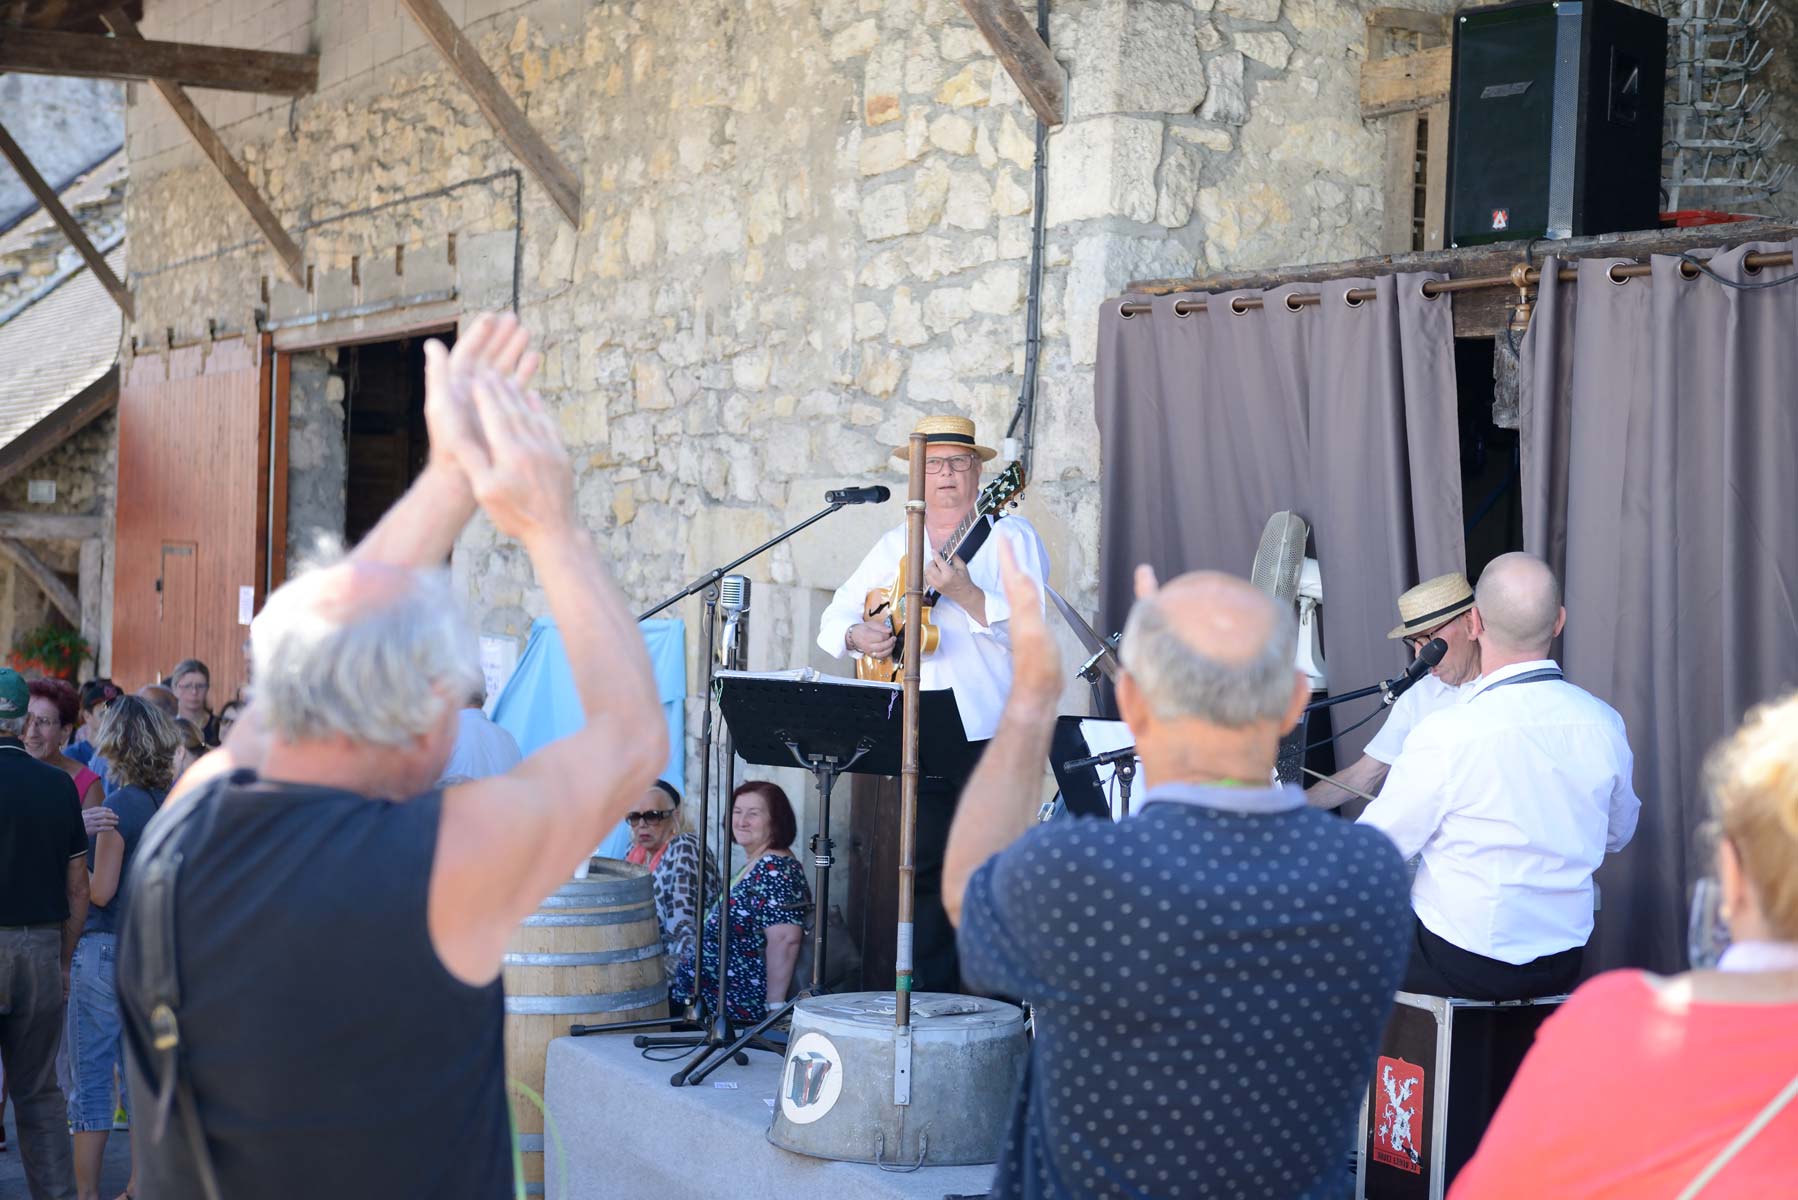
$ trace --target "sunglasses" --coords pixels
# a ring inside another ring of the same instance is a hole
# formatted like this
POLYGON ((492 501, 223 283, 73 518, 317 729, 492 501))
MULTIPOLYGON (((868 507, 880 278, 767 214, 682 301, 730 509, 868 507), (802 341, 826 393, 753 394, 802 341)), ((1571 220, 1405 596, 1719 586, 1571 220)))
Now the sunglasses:
POLYGON ((642 812, 635 811, 627 813, 625 819, 628 824, 633 826, 643 822, 660 823, 673 815, 672 810, 651 810, 642 812))

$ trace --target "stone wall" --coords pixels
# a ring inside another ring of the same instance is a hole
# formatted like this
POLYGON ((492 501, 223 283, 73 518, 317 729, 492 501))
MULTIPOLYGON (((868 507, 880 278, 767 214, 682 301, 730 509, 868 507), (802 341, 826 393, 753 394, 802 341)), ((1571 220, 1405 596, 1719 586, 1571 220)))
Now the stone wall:
MULTIPOLYGON (((689 0, 685 3, 462 0, 445 5, 535 125, 584 181, 584 211, 577 231, 527 179, 517 220, 510 157, 392 0, 319 0, 297 25, 290 4, 148 0, 146 35, 321 52, 321 92, 291 104, 195 93, 314 266, 312 293, 287 286, 244 215, 154 97, 140 91, 130 107, 132 269, 142 338, 244 327, 266 303, 282 314, 415 290, 409 265, 428 258, 459 291, 463 308, 518 299, 547 356, 540 382, 577 457, 579 507, 633 601, 645 607, 698 573, 820 508, 825 488, 860 481, 903 482, 888 454, 921 414, 954 409, 974 415, 984 439, 1001 439, 1019 395, 1031 237, 1034 119, 955 0, 689 0)), ((1045 534, 1058 588, 1089 611, 1096 593, 1099 451, 1091 404, 1099 302, 1131 278, 1350 257, 1376 249, 1382 140, 1356 113, 1363 7, 1306 0, 1054 0, 1051 44, 1070 69, 1070 124, 1050 137, 1041 373, 1027 514, 1045 534)), ((852 508, 746 568, 757 582, 750 659, 756 669, 825 662, 811 639, 827 596, 899 509, 852 508)), ((478 519, 458 546, 454 567, 486 633, 522 637, 547 604, 520 550, 478 519)), ((326 392, 301 405, 296 368, 291 531, 341 513, 340 464, 319 434, 342 416, 326 392)))
MULTIPOLYGON (((114 81, 0 73, 0 119, 43 178, 56 189, 121 146, 123 139, 123 87, 114 81)), ((11 224, 20 214, 37 206, 22 180, 8 166, 0 170, 0 230, 11 224)))
POLYGON ((344 537, 348 471, 345 437, 345 380, 334 371, 336 352, 313 352, 292 355, 288 432, 288 514, 286 554, 290 573, 298 569, 323 543, 344 537))

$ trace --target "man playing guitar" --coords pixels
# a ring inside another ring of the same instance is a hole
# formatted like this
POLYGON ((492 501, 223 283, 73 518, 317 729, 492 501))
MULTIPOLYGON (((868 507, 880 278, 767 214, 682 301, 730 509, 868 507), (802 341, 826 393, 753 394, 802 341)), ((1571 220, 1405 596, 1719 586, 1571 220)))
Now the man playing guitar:
MULTIPOLYGON (((1007 627, 1009 610, 1000 577, 997 541, 1008 541, 1017 564, 1041 587, 1048 582, 1049 558, 1035 529, 1022 516, 1005 516, 1005 505, 973 522, 956 547, 952 545, 981 500, 981 469, 997 452, 976 443, 974 422, 960 416, 928 416, 915 429, 926 435, 925 588, 939 595, 929 614, 939 633, 936 648, 921 658, 921 688, 953 690, 968 739, 979 749, 993 736, 1011 688, 1012 666, 1007 627)), ((917 991, 960 991, 954 934, 941 905, 941 871, 948 832, 965 775, 950 779, 931 777, 931 747, 923 745, 917 819, 914 984, 917 991)), ((870 592, 893 588, 905 550, 904 522, 883 535, 833 597, 821 620, 818 645, 834 657, 888 658, 910 649, 898 646, 886 611, 869 620, 870 592)), ((892 451, 901 462, 909 458, 909 445, 892 451)))

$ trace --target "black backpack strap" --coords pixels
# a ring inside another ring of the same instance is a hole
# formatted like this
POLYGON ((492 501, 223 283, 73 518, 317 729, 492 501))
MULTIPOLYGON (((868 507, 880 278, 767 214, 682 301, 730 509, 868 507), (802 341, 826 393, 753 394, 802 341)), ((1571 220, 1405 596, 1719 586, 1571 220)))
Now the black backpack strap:
POLYGON ((156 1091, 155 1113, 149 1137, 156 1143, 165 1135, 171 1108, 178 1102, 188 1145, 207 1200, 223 1200, 190 1081, 181 1069, 181 1034, 178 1016, 181 1002, 176 924, 176 898, 186 833, 194 827, 194 817, 214 804, 224 785, 224 780, 196 790, 159 815, 134 861, 126 921, 137 951, 133 984, 149 1013, 150 1045, 156 1091))
MULTIPOLYGON (((994 518, 990 515, 980 519, 963 540, 955 552, 955 556, 965 564, 970 564, 989 538, 995 523, 994 518)), ((940 597, 940 593, 932 589, 925 589, 923 602, 927 608, 933 606, 940 597)))

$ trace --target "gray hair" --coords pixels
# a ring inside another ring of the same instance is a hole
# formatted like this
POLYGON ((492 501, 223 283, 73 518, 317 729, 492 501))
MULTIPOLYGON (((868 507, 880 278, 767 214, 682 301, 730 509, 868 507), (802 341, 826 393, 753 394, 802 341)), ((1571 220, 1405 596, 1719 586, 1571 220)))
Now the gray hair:
POLYGON ((13 718, 0 718, 0 736, 20 737, 23 733, 29 714, 22 714, 13 718))
POLYGON ((477 638, 444 570, 413 571, 404 590, 346 618, 322 608, 318 601, 325 560, 275 591, 251 625, 256 710, 277 736, 291 742, 340 736, 366 745, 400 746, 435 729, 481 682, 477 638))
POLYGON ((1152 598, 1136 602, 1126 623, 1121 650, 1122 660, 1158 720, 1198 719, 1232 729, 1282 717, 1293 697, 1297 628, 1292 612, 1274 606, 1271 634, 1250 660, 1239 663, 1221 662, 1196 651, 1168 620, 1160 604, 1152 598))

